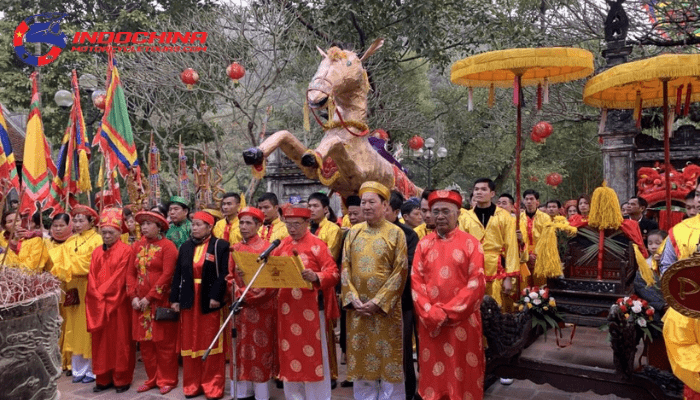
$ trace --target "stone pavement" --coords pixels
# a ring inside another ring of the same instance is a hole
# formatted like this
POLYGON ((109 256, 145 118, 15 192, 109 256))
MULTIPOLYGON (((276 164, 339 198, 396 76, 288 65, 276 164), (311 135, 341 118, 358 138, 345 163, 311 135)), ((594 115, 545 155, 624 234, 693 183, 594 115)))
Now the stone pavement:
MULTIPOLYGON (((117 394, 113 389, 98 393, 91 392, 95 384, 73 384, 70 377, 62 376, 59 380, 58 388, 60 392, 60 400, 81 400, 88 399, 111 400, 155 400, 184 399, 181 384, 167 395, 163 396, 156 389, 143 393, 136 393, 136 388, 142 384, 146 378, 143 362, 137 362, 134 380, 131 388, 125 393, 117 394)), ((538 385, 526 380, 516 380, 512 385, 506 386, 496 383, 487 389, 484 398, 488 400, 511 400, 515 399, 530 400, 610 400, 623 398, 612 395, 606 396, 595 395, 591 392, 581 393, 568 393, 554 388, 548 384, 538 385)), ((344 400, 352 399, 352 388, 342 388, 338 386, 333 392, 333 399, 344 400)), ((271 390, 272 399, 279 400, 284 399, 283 390, 274 388, 271 390)), ((340 364, 339 368, 340 380, 345 379, 345 365, 340 364)), ((228 381, 225 399, 231 399, 228 381)), ((204 400, 205 396, 200 396, 195 399, 204 400)))

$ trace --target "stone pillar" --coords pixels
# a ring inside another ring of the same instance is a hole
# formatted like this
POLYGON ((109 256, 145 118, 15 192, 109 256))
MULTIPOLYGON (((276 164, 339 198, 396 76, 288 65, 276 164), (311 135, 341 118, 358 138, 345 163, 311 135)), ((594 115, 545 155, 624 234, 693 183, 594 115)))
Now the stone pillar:
MULTIPOLYGON (((638 132, 632 114, 632 110, 608 110, 604 131, 600 135, 602 143, 601 150, 603 156, 604 178, 609 186, 615 190, 621 203, 635 195, 635 149, 634 138, 638 132)), ((622 5, 625 0, 620 0, 616 2, 608 2, 611 7, 605 22, 605 30, 606 48, 603 52, 606 62, 605 67, 598 72, 626 62, 633 47, 625 45, 628 25, 628 20, 622 5)))

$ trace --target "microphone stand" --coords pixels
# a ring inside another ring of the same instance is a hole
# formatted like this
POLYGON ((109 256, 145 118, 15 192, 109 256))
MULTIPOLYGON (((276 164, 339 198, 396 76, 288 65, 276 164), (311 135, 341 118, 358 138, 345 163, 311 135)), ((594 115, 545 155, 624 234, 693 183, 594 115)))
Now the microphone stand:
POLYGON ((208 348, 203 355, 202 360, 204 362, 231 320, 232 324, 231 330, 232 344, 231 352, 232 350, 231 361, 233 366, 232 389, 233 393, 232 394, 234 400, 238 400, 237 391, 237 385, 238 381, 237 376, 237 354, 236 350, 237 334, 237 330, 235 322, 235 316, 241 309, 243 305, 245 297, 252 286, 267 263, 267 257, 262 259, 262 262, 252 279, 250 280, 241 296, 230 306, 230 312, 227 318, 222 325, 208 348))

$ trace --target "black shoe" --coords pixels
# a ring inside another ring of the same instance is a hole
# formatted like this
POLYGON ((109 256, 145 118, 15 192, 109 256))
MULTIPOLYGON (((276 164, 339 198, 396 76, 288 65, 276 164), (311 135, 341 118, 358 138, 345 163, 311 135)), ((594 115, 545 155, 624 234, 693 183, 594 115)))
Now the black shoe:
POLYGON ((97 385, 93 388, 93 392, 98 393, 114 387, 113 383, 111 383, 107 385, 103 385, 95 384, 97 385))
POLYGON ((337 380, 331 380, 331 389, 334 390, 337 386, 337 380))
POLYGON ((353 387, 353 383, 354 382, 345 380, 346 381, 341 382, 340 386, 343 387, 353 387))
POLYGON ((68 377, 72 376, 72 370, 67 370, 65 373, 66 376, 68 377))
POLYGON ((128 391, 130 387, 130 384, 126 384, 128 385, 120 386, 116 387, 116 393, 122 393, 128 391))
POLYGON ((282 381, 277 379, 275 379, 275 383, 277 388, 279 389, 283 389, 284 386, 282 381))

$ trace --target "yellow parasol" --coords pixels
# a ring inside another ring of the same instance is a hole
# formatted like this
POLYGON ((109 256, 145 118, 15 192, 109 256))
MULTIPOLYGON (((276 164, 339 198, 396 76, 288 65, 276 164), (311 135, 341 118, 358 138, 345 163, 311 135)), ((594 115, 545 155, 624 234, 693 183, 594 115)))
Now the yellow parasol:
MULTIPOLYGON (((517 107, 516 128, 516 199, 520 199, 520 175, 522 140, 521 129, 521 111, 520 90, 521 86, 545 85, 570 81, 584 78, 594 72, 593 54, 586 50, 574 48, 555 47, 551 48, 523 48, 493 51, 472 56, 454 63, 451 70, 451 81, 456 84, 469 87, 491 87, 489 103, 492 103, 494 87, 514 87, 514 101, 517 107)), ((516 208, 516 226, 519 225, 519 200, 515 202, 516 208)))
POLYGON ((666 54, 647 59, 617 65, 595 76, 588 81, 584 90, 584 102, 589 105, 605 109, 634 109, 638 127, 640 127, 641 111, 643 107, 663 107, 664 123, 664 144, 666 200, 666 230, 671 228, 670 142, 670 125, 673 121, 669 111, 669 105, 675 105, 675 113, 680 113, 681 107, 684 103, 684 114, 688 112, 690 103, 700 101, 700 54, 666 54), (673 95, 669 97, 669 90, 673 95))

